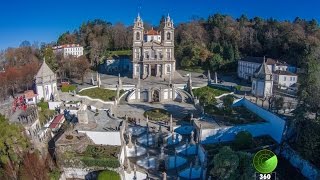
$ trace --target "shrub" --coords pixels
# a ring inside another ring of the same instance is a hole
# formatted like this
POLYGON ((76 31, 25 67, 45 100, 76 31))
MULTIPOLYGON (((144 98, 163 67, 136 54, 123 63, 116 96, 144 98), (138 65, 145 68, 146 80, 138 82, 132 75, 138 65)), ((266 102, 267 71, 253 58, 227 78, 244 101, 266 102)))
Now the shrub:
POLYGON ((99 159, 88 157, 83 157, 81 160, 85 165, 90 167, 95 166, 101 167, 118 168, 120 165, 119 161, 117 160, 119 159, 113 158, 99 158, 99 159))
POLYGON ((147 117, 147 115, 149 119, 152 120, 159 121, 163 120, 167 120, 168 119, 170 114, 165 110, 164 109, 154 108, 155 109, 151 109, 144 112, 144 116, 147 117))
POLYGON ((120 176, 117 172, 108 170, 103 170, 105 171, 101 171, 99 174, 97 179, 100 180, 120 180, 120 176))
POLYGON ((42 100, 36 105, 41 108, 41 111, 43 111, 47 109, 49 109, 49 107, 48 102, 45 102, 42 100))
POLYGON ((242 131, 238 133, 235 138, 234 144, 234 148, 238 150, 249 149, 253 146, 253 138, 250 132, 246 131, 242 131))

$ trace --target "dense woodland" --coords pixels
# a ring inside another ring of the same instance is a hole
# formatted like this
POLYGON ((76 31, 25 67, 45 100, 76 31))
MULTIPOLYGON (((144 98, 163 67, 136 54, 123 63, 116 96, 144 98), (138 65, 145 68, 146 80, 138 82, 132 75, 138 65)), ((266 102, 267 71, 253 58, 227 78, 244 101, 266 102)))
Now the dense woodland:
MULTIPOLYGON (((208 69, 212 71, 235 71, 237 60, 242 57, 249 56, 265 56, 285 61, 304 70, 299 76, 300 89, 298 98, 299 104, 295 117, 291 124, 296 130, 296 134, 288 140, 300 154, 316 165, 320 164, 320 84, 320 29, 318 23, 314 20, 305 20, 297 18, 293 21, 280 21, 273 19, 264 19, 257 17, 250 19, 243 15, 236 19, 226 15, 216 14, 204 19, 195 19, 175 25, 175 56, 178 68, 183 69, 191 69, 195 68, 208 69)), ((119 23, 114 25, 109 22, 100 19, 86 22, 73 32, 65 32, 53 43, 43 44, 24 42, 17 48, 9 48, 0 53, 0 62, 5 68, 5 72, 0 72, 0 94, 1 100, 9 94, 13 95, 18 92, 31 88, 34 76, 44 57, 51 68, 63 77, 83 79, 86 72, 90 66, 94 68, 110 51, 131 49, 132 43, 132 26, 126 26, 119 23), (55 45, 67 44, 65 43, 78 43, 85 47, 85 56, 79 58, 65 57, 53 54, 51 47, 55 45)), ((1 168, 8 167, 8 160, 1 157, 1 168)), ((162 17, 159 26, 154 28, 159 30, 163 27, 164 17, 162 17)), ((0 148, 0 152, 7 152, 7 147, 3 144, 0 148)), ((145 22, 145 29, 151 29, 151 25, 145 22)))

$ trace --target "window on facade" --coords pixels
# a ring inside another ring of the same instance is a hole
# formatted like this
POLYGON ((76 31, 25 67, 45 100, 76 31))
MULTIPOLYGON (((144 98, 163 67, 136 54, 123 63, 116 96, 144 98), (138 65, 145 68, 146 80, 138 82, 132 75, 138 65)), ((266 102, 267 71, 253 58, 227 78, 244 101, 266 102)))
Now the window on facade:
POLYGON ((171 33, 169 31, 167 34, 167 40, 170 40, 171 38, 171 33))
POLYGON ((151 52, 151 56, 152 58, 156 58, 156 55, 155 50, 152 50, 151 52))
POLYGON ((168 64, 167 68, 167 72, 170 72, 171 70, 170 66, 168 64))
POLYGON ((170 52, 167 52, 167 59, 170 59, 170 52))
POLYGON ((284 81, 286 81, 286 77, 284 75, 284 81))
POLYGON ((136 66, 136 72, 139 73, 139 66, 136 66))
POLYGON ((253 91, 255 91, 255 83, 253 83, 252 86, 253 91))
POLYGON ((136 35, 136 40, 140 40, 140 32, 137 32, 136 35))

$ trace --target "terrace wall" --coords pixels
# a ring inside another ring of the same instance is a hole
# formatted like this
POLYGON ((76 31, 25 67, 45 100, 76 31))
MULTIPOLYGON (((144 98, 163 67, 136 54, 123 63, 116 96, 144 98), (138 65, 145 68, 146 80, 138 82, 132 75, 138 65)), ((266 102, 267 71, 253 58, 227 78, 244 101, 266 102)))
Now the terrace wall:
POLYGON ((108 145, 112 145, 121 146, 121 140, 120 133, 119 131, 115 132, 104 132, 86 131, 78 131, 81 133, 86 133, 87 136, 96 144, 108 145))
POLYGON ((245 99, 240 99, 242 100, 235 101, 234 106, 243 106, 253 113, 257 114, 257 115, 263 119, 268 122, 260 123, 254 123, 243 125, 221 127, 214 129, 201 129, 201 143, 206 144, 235 140, 234 139, 237 133, 241 131, 247 131, 251 133, 255 137, 264 135, 268 135, 272 137, 276 142, 281 143, 283 134, 285 127, 285 121, 279 117, 272 113, 264 109, 245 99))
POLYGON ((236 135, 237 134, 242 131, 247 131, 251 133, 253 137, 255 137, 265 135, 270 135, 268 131, 270 127, 270 123, 265 122, 267 123, 260 123, 243 125, 235 126, 230 126, 221 128, 213 129, 202 129, 201 142, 204 144, 208 144, 220 142, 225 142, 234 140, 234 139, 236 135))

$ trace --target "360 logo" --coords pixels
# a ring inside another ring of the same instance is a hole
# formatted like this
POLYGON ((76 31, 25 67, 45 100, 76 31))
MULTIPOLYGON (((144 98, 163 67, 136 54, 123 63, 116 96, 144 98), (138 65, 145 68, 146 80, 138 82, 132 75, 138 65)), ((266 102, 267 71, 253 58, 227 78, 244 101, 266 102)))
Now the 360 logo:
POLYGON ((277 166, 278 161, 277 157, 272 151, 265 149, 258 151, 255 155, 253 159, 253 164, 256 170, 261 173, 266 174, 272 173, 276 168, 277 166))

